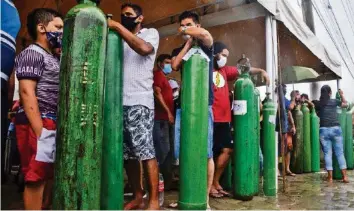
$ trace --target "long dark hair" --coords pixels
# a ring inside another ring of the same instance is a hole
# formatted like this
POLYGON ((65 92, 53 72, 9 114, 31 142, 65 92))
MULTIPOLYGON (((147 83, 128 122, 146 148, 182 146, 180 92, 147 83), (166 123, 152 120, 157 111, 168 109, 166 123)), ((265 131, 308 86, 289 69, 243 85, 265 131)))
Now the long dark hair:
POLYGON ((331 90, 330 86, 326 85, 324 85, 323 87, 322 85, 321 92, 320 101, 320 105, 323 106, 327 105, 327 104, 330 99, 330 95, 332 91, 331 90))

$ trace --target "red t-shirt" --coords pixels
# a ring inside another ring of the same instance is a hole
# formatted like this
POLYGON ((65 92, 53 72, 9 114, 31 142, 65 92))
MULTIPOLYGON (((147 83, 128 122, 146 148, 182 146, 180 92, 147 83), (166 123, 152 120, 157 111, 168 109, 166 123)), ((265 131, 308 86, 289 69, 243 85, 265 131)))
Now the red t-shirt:
MULTIPOLYGON (((161 93, 166 104, 172 113, 173 113, 174 110, 173 93, 172 89, 167 79, 162 70, 157 70, 153 72, 154 76, 154 82, 153 86, 159 87, 161 89, 161 93)), ((168 115, 164 108, 161 105, 159 101, 158 101, 155 96, 155 120, 168 120, 168 115)))
POLYGON ((239 74, 237 68, 232 66, 225 66, 220 69, 214 69, 213 74, 213 81, 214 97, 213 108, 214 122, 231 122, 231 109, 229 99, 229 94, 228 81, 231 81, 236 80, 239 74))

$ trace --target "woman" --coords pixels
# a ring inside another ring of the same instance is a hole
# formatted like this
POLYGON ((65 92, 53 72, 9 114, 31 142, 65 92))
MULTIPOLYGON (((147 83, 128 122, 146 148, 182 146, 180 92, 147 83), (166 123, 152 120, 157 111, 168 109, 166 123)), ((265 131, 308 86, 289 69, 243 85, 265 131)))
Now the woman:
POLYGON ((328 171, 328 181, 332 183, 332 174, 333 170, 332 161, 332 149, 333 149, 341 170, 343 178, 343 182, 348 183, 349 181, 346 174, 346 162, 343 151, 343 139, 342 132, 338 118, 337 111, 336 113, 337 106, 346 107, 347 103, 341 90, 338 91, 342 100, 331 99, 332 92, 330 87, 328 85, 324 85, 321 89, 320 104, 319 112, 320 120, 320 138, 322 149, 324 153, 326 170, 328 171))

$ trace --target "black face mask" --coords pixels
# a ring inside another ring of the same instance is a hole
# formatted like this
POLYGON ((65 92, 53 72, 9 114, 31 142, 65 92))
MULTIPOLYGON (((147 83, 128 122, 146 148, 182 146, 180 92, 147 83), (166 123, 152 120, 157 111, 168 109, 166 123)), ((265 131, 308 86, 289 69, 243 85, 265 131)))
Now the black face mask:
POLYGON ((135 28, 139 23, 140 22, 135 22, 138 17, 126 17, 125 15, 121 15, 121 21, 122 25, 130 31, 133 31, 135 28))

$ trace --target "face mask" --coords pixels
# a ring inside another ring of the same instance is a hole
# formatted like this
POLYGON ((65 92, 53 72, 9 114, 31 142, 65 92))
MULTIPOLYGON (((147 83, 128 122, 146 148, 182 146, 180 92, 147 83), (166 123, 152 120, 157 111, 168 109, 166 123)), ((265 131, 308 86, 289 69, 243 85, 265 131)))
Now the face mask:
MULTIPOLYGON (((183 34, 185 35, 182 35, 183 40, 187 41, 190 37, 191 39, 191 36, 189 35, 183 34)), ((196 26, 185 26, 186 29, 191 28, 196 26)))
POLYGON ((173 100, 176 100, 179 96, 179 91, 177 90, 173 92, 173 100))
POLYGON ((182 36, 183 40, 188 41, 186 40, 190 39, 191 36, 189 35, 184 35, 182 36))
POLYGON ((219 60, 217 60, 217 64, 219 68, 221 68, 225 66, 227 62, 227 57, 223 56, 222 57, 221 55, 219 60))
POLYGON ((126 17, 125 15, 121 15, 121 21, 123 26, 130 31, 133 31, 135 28, 139 23, 140 22, 136 22, 136 21, 138 17, 126 17))
POLYGON ((56 31, 58 32, 46 32, 46 36, 48 41, 50 44, 52 48, 61 48, 62 46, 62 38, 63 32, 56 31))
POLYGON ((168 74, 172 72, 172 69, 171 64, 164 64, 163 72, 167 75, 168 74))

